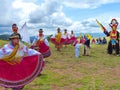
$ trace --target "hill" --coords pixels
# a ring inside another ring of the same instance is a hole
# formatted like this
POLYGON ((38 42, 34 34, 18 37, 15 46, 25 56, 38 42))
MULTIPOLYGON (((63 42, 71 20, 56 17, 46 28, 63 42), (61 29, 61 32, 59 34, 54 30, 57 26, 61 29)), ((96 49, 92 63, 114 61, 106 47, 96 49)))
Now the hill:
POLYGON ((0 35, 0 39, 5 40, 9 40, 10 35, 8 34, 2 34, 4 35, 0 35))
MULTIPOLYGON (((10 35, 8 34, 2 34, 4 35, 0 35, 0 39, 3 40, 9 40, 10 35)), ((30 39, 31 42, 34 40, 35 36, 31 36, 30 39)))

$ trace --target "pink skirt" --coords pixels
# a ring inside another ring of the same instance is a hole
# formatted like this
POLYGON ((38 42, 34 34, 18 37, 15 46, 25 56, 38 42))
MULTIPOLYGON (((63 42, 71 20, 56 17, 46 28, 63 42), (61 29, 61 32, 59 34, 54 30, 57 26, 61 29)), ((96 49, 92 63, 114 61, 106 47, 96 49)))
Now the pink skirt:
POLYGON ((31 56, 27 56, 22 59, 21 62, 16 64, 12 65, 7 62, 0 60, 0 85, 4 87, 10 88, 14 88, 23 86, 33 81, 40 73, 43 67, 43 62, 44 64, 43 57, 38 55, 33 55, 31 56))
POLYGON ((60 44, 60 45, 65 43, 66 41, 66 39, 62 38, 61 39, 59 43, 57 42, 56 42, 55 38, 50 38, 51 42, 56 45, 60 44))
MULTIPOLYGON (((39 46, 36 48, 38 48, 37 52, 38 50, 43 56, 43 58, 47 58, 47 57, 51 56, 51 54, 50 47, 48 46, 43 42, 39 43, 39 46)), ((30 48, 35 49, 35 46, 31 46, 30 48)))
POLYGON ((76 37, 72 37, 69 39, 70 38, 66 38, 66 42, 64 44, 66 45, 73 44, 74 41, 78 39, 76 37))

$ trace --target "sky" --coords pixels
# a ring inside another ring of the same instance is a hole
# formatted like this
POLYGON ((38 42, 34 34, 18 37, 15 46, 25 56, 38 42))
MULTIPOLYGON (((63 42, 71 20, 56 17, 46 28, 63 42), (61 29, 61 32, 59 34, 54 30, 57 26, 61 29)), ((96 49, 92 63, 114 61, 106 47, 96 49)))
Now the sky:
MULTIPOLYGON (((106 28, 109 32, 111 30, 109 26, 109 24, 113 18, 117 19, 120 24, 120 0, 0 0, 0 34, 10 34, 12 33, 11 26, 14 22, 15 23, 18 25, 19 31, 25 22, 27 23, 28 31, 29 35, 32 36, 37 35, 39 29, 43 29, 44 30, 44 34, 47 35, 55 34, 58 27, 60 27, 62 32, 66 29, 67 29, 69 33, 72 29, 75 33, 102 33, 102 31, 96 22, 96 19, 100 21, 106 28)), ((120 27, 118 25, 118 31, 120 31, 120 27)))

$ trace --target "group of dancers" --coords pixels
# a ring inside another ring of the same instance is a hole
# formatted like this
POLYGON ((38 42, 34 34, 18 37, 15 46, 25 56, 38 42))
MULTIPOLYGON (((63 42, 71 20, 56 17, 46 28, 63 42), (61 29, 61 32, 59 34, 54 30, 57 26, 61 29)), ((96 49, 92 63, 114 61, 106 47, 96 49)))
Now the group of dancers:
MULTIPOLYGON (((18 32, 18 29, 17 24, 13 24, 12 27, 12 33, 9 38, 9 43, 0 48, 0 85, 6 88, 11 88, 14 90, 22 90, 26 84, 30 83, 33 80, 39 75, 41 74, 41 70, 42 71, 45 64, 45 58, 48 58, 50 55, 51 57, 51 52, 48 40, 47 39, 44 35, 43 32, 44 32, 43 29, 39 29, 39 33, 34 39, 30 48, 26 46, 21 42, 22 40, 21 36, 18 32)), ((90 43, 90 38, 91 38, 89 34, 85 34, 80 40, 80 41, 78 40, 73 31, 72 29, 71 34, 68 34, 67 29, 65 29, 63 35, 60 28, 58 26, 57 31, 58 32, 54 35, 50 37, 50 41, 54 44, 58 51, 61 51, 62 46, 71 44, 72 45, 75 47, 75 57, 79 57, 80 55, 80 47, 83 43, 84 47, 84 55, 89 55, 90 43)), ((107 47, 108 54, 112 54, 113 51, 115 51, 116 55, 119 55, 119 33, 117 30, 118 23, 116 19, 112 19, 110 24, 111 30, 109 33, 102 24, 97 20, 97 22, 98 24, 106 35, 106 36, 110 36, 110 40, 108 43, 108 49, 107 47)))
POLYGON ((51 36, 50 41, 55 45, 55 49, 56 47, 58 51, 60 51, 63 45, 68 45, 73 43, 77 38, 74 33, 72 29, 71 31, 71 33, 70 35, 67 31, 67 29, 65 29, 63 35, 60 28, 58 26, 57 31, 57 33, 55 35, 51 36))
POLYGON ((64 29, 64 33, 62 34, 61 30, 58 26, 57 30, 57 33, 51 37, 50 41, 51 39, 51 42, 55 45, 55 49, 56 47, 58 51, 61 51, 62 46, 65 45, 65 46, 70 44, 75 47, 75 57, 78 57, 76 58, 80 57, 80 46, 83 45, 84 45, 84 55, 85 55, 89 56, 90 52, 89 53, 90 46, 90 42, 91 36, 88 34, 84 34, 86 35, 82 36, 80 40, 79 40, 77 36, 76 37, 74 33, 72 29, 70 35, 67 31, 67 29, 64 29))

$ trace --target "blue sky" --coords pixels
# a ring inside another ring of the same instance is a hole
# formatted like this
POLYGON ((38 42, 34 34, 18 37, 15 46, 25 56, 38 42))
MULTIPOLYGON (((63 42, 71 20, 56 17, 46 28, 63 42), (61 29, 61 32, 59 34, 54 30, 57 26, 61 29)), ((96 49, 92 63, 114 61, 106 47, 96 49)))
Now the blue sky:
POLYGON ((84 19, 98 16, 102 14, 102 13, 106 13, 119 12, 120 10, 119 11, 120 5, 120 3, 111 3, 109 4, 101 5, 100 7, 92 9, 88 8, 82 8, 84 9, 77 8, 65 7, 63 10, 63 11, 66 15, 67 17, 72 18, 75 22, 76 20, 80 20, 84 19))
MULTIPOLYGON (((72 30, 77 33, 102 33, 95 20, 98 19, 110 32, 110 29, 109 24, 112 18, 116 18, 120 24, 120 0, 0 0, 1 4, 0 2, 1 9, 0 7, 0 34, 10 34, 12 33, 11 26, 13 23, 17 23, 20 31, 23 24, 26 22, 28 27, 28 31, 31 36, 39 34, 38 33, 38 31, 41 27, 44 31, 45 36, 46 35, 55 34, 56 32, 57 27, 60 27, 62 31, 65 29, 67 29, 69 33, 72 30)), ((118 31, 120 29, 119 25, 118 27, 118 31)))

